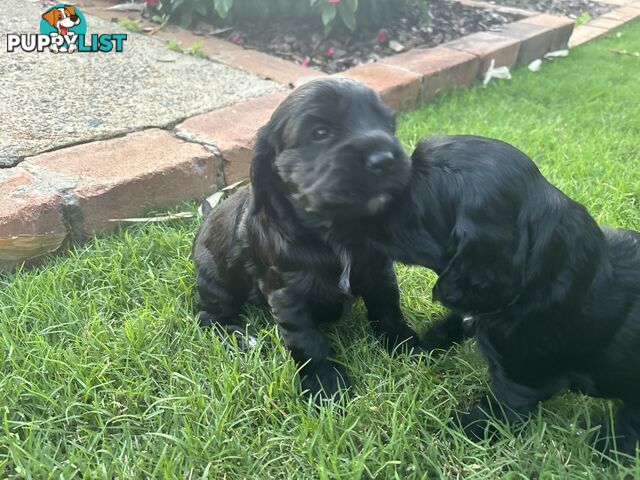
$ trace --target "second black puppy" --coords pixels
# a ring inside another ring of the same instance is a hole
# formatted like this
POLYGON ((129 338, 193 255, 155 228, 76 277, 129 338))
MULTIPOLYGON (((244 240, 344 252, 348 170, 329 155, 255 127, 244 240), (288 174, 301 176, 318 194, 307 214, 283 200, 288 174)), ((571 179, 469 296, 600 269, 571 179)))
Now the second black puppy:
POLYGON ((402 262, 430 267, 440 275, 432 294, 454 312, 425 333, 423 345, 443 349, 464 338, 463 317, 474 319, 478 344, 489 365, 492 394, 461 419, 469 435, 482 438, 490 412, 511 421, 525 416, 539 403, 566 388, 599 397, 622 399, 623 404, 616 418, 617 449, 632 454, 640 437, 640 232, 600 228, 584 208, 546 181, 532 161, 516 148, 498 141, 472 136, 434 137, 421 142, 412 156, 413 177, 404 195, 391 205, 394 213, 386 218, 384 234, 377 228, 370 231, 383 252, 402 262))
POLYGON ((338 319, 353 296, 362 296, 368 310, 368 316, 375 330, 391 348, 402 342, 409 348, 418 349, 419 342, 414 332, 405 324, 399 306, 399 294, 392 263, 386 256, 371 249, 349 247, 342 239, 342 232, 357 219, 368 218, 385 211, 390 202, 409 182, 410 162, 394 135, 395 119, 374 91, 356 82, 343 79, 326 79, 312 82, 294 91, 276 110, 268 123, 259 132, 251 167, 251 185, 233 195, 208 215, 195 240, 193 254, 196 266, 199 297, 199 318, 201 325, 217 324, 231 333, 244 334, 245 326, 238 315, 246 302, 271 306, 284 341, 295 361, 302 367, 303 387, 314 394, 322 390, 331 397, 342 383, 348 383, 344 369, 331 359, 331 345, 319 329, 322 323, 338 319))

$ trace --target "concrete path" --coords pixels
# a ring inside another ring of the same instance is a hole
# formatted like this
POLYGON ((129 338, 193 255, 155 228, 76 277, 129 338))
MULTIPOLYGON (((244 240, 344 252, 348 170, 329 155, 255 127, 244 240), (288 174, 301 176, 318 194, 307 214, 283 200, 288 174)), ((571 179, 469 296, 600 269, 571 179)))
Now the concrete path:
POLYGON ((164 41, 144 35, 124 31, 115 24, 86 14, 88 33, 128 33, 123 53, 27 53, 23 52, 7 53, 6 33, 38 33, 41 12, 39 6, 24 0, 2 0, 3 10, 12 14, 0 16, 0 112, 0 167, 13 166, 25 157, 63 146, 98 139, 153 126, 164 127, 190 116, 270 93, 286 90, 284 86, 225 65, 168 50, 164 41))

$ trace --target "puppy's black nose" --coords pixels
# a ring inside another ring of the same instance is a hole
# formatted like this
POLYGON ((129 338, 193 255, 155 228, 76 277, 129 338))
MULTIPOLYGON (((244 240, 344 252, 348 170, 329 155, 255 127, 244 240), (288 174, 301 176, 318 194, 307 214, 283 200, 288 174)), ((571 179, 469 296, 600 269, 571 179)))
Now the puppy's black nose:
POLYGON ((366 164, 368 169, 376 173, 381 173, 388 170, 392 166, 394 162, 395 158, 392 152, 388 151, 379 151, 372 153, 368 156, 366 164))

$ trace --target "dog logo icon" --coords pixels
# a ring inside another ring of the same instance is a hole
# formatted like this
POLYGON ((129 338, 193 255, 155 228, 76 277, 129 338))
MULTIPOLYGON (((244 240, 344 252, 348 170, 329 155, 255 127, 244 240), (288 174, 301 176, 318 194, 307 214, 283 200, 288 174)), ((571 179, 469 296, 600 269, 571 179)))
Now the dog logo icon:
POLYGON ((74 53, 78 48, 75 40, 78 35, 84 35, 86 32, 86 23, 83 15, 78 9, 71 5, 63 4, 59 4, 46 11, 42 16, 41 27, 41 33, 49 35, 53 37, 60 36, 65 40, 60 47, 58 42, 52 42, 49 48, 54 53, 63 52, 74 53))
POLYGON ((65 52, 72 53, 76 52, 83 53, 122 53, 124 49, 124 42, 128 40, 128 35, 124 33, 97 33, 87 34, 87 22, 83 13, 75 6, 68 4, 56 4, 41 15, 39 33, 7 33, 7 52, 12 53, 18 50, 41 53, 48 50, 54 53, 65 52))

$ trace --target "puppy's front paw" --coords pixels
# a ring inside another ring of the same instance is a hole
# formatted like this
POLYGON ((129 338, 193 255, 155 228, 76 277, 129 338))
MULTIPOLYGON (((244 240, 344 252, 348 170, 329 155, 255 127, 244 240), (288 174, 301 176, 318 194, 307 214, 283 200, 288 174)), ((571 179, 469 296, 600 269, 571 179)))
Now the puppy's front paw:
POLYGON ((198 321, 201 328, 215 328, 221 339, 231 339, 235 341, 239 349, 243 351, 247 351, 257 345, 257 340, 246 326, 231 324, 219 324, 211 313, 204 311, 200 311, 198 314, 198 321))
POLYGON ((351 384, 346 371, 343 366, 333 362, 324 362, 319 367, 313 368, 305 368, 302 380, 302 390, 316 399, 316 401, 320 401, 324 398, 337 398, 340 393, 345 393, 351 384))
POLYGON ((436 350, 445 351, 449 349, 456 344, 462 343, 465 337, 464 326, 464 319, 460 314, 452 312, 445 317, 434 321, 423 334, 420 342, 423 349, 429 352, 436 350))
POLYGON ((484 440, 486 436, 492 432, 488 431, 489 423, 487 417, 477 406, 469 412, 457 412, 457 424, 461 427, 468 438, 474 441, 479 441, 484 440))

